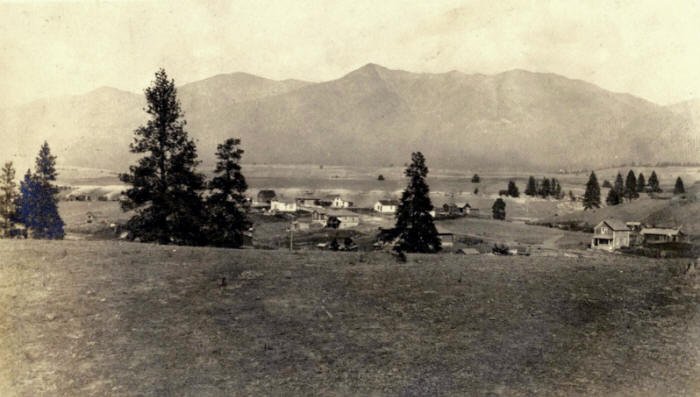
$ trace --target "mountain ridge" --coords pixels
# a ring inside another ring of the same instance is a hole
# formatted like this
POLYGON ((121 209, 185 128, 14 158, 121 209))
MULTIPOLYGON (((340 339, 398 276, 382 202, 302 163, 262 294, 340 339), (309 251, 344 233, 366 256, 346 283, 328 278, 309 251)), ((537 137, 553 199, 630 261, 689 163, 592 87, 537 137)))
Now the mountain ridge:
MULTIPOLYGON (((211 162, 216 144, 231 136, 241 137, 247 162, 364 165, 402 164, 416 150, 424 151, 431 164, 454 166, 516 168, 590 168, 628 161, 697 161, 700 106, 695 114, 680 106, 665 107, 627 93, 615 93, 588 82, 551 73, 541 73, 515 69, 491 75, 462 73, 457 71, 441 73, 414 73, 369 63, 334 80, 322 82, 309 82, 291 79, 273 80, 242 72, 222 74, 178 86, 178 93, 191 136, 198 142, 200 155, 206 164, 211 162)), ((0 135, 19 130, 26 138, 0 151, 0 155, 17 154, 32 157, 43 139, 49 140, 60 160, 69 165, 124 170, 133 158, 128 152, 134 129, 147 118, 142 109, 145 103, 142 95, 109 87, 100 87, 85 94, 67 97, 44 99, 10 109, 0 110, 0 135)))

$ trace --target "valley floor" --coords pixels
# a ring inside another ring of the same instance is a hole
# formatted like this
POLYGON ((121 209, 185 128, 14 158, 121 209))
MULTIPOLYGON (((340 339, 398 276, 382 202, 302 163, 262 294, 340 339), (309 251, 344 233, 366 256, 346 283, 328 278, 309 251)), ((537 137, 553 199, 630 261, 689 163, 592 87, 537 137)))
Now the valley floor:
POLYGON ((397 264, 389 254, 233 250, 163 246, 110 241, 50 242, 0 240, 0 396, 74 395, 509 395, 575 395, 680 396, 700 394, 700 277, 685 271, 687 262, 602 255, 593 258, 409 255, 407 264, 397 264))

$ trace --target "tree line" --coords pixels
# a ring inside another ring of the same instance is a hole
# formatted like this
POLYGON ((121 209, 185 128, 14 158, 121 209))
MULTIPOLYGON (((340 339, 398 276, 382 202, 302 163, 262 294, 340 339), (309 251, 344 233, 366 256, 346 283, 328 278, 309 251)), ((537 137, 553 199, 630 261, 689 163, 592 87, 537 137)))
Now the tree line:
MULTIPOLYGON (((621 172, 617 174, 613 184, 606 179, 601 186, 609 189, 606 199, 606 204, 612 206, 624 203, 625 199, 630 202, 640 197, 640 193, 646 193, 651 194, 664 192, 660 185, 660 181, 654 169, 647 181, 644 175, 641 171, 637 177, 633 170, 629 170, 624 181, 621 172)), ((600 208, 601 202, 601 192, 595 172, 591 172, 586 187, 583 199, 584 209, 600 208)), ((684 185, 680 175, 676 180, 673 193, 677 195, 685 193, 684 185)))

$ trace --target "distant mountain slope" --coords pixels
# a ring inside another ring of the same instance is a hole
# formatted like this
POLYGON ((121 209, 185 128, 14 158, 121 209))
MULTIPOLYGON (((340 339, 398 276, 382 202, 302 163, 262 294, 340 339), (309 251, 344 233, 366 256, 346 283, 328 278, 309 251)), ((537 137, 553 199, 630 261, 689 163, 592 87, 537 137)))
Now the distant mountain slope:
MULTIPOLYGON (((700 150, 698 119, 679 109, 663 107, 630 95, 613 93, 591 84, 552 74, 542 74, 516 70, 490 76, 451 72, 440 74, 420 74, 387 69, 378 65, 369 64, 336 80, 320 83, 309 83, 291 80, 275 81, 241 73, 216 76, 180 87, 179 92, 191 135, 198 140, 200 156, 209 164, 217 143, 230 136, 242 137, 248 162, 372 165, 401 164, 409 159, 411 151, 423 150, 431 165, 458 167, 540 168, 551 167, 596 167, 626 162, 697 161, 700 150)), ((111 89, 101 89, 82 96, 37 102, 5 113, 0 121, 0 134, 11 138, 14 131, 22 131, 24 138, 14 151, 32 157, 41 140, 48 139, 57 148, 64 164, 125 170, 132 131, 144 120, 142 96, 111 89)))

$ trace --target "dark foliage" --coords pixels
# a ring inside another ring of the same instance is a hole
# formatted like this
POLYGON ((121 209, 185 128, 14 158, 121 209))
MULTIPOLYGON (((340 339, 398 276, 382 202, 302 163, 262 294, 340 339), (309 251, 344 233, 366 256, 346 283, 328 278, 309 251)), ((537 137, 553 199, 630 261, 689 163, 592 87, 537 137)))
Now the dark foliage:
POLYGON ((20 184, 20 196, 17 202, 16 217, 16 221, 24 225, 30 232, 31 238, 44 239, 62 239, 64 236, 64 224, 58 212, 57 201, 54 193, 55 189, 51 184, 46 181, 41 179, 38 175, 34 175, 28 170, 20 184))
POLYGON ((684 194, 685 192, 684 184, 680 176, 676 180, 674 187, 674 194, 676 195, 680 194, 684 194))
POLYGON ((516 185, 514 181, 510 180, 508 184, 507 192, 508 196, 515 197, 519 197, 519 190, 516 185))
POLYGON ((12 221, 15 217, 16 207, 16 203, 18 196, 17 189, 17 185, 15 181, 15 171, 12 162, 7 162, 2 169, 0 176, 0 216, 2 219, 2 236, 8 236, 12 227, 12 221))
POLYGON ((660 187, 660 182, 655 171, 651 171, 653 172, 649 178, 648 183, 649 191, 653 193, 660 193, 663 191, 660 187))
POLYGON ((493 219, 501 220, 505 220, 506 216, 506 203, 500 198, 497 198, 492 206, 492 215, 493 219))
POLYGON ((600 190, 600 186, 598 185, 597 178, 594 172, 592 172, 586 185, 586 188, 583 199, 583 205, 585 209, 599 208, 601 203, 600 190))
POLYGON ((240 139, 229 138, 222 144, 218 144, 216 153, 217 161, 214 176, 208 185, 210 194, 206 202, 208 221, 205 227, 208 243, 215 246, 238 248, 243 244, 245 232, 250 228, 251 224, 247 219, 243 208, 245 201, 244 193, 247 188, 247 183, 241 172, 240 160, 244 151, 239 147, 240 139))
POLYGON ((644 175, 640 172, 638 176, 636 186, 638 194, 639 193, 644 192, 646 187, 646 183, 644 175))
POLYGON ((606 203, 611 206, 618 205, 622 203, 624 198, 617 189, 613 188, 614 189, 610 189, 606 198, 606 203))
POLYGON ((607 188, 611 188, 613 187, 611 183, 607 179, 603 181, 602 187, 607 188))
POLYGON ((379 174, 377 178, 378 181, 384 181, 385 179, 386 178, 382 175, 384 174, 379 174))
POLYGON ((198 162, 194 141, 188 138, 177 95, 174 80, 169 80, 165 71, 161 69, 156 73, 153 85, 144 91, 147 102, 146 112, 150 117, 146 124, 136 129, 134 141, 131 145, 131 152, 144 155, 137 164, 130 166, 129 172, 120 175, 120 179, 131 186, 125 193, 127 199, 121 203, 124 210, 136 209, 136 214, 127 222, 127 228, 133 236, 143 241, 195 245, 204 244, 206 235, 201 228, 205 216, 201 191, 205 188, 204 177, 194 170, 198 162))
POLYGON ((396 228, 398 232, 399 240, 398 245, 400 250, 408 252, 415 252, 432 253, 441 250, 441 243, 430 212, 434 209, 429 196, 429 187, 425 181, 428 171, 424 156, 419 152, 414 152, 412 156, 412 163, 405 169, 405 176, 409 179, 408 184, 402 195, 396 216, 396 228))
POLYGON ((524 193, 529 196, 534 196, 538 193, 537 183, 534 177, 530 176, 525 190, 524 193))
POLYGON ((624 192, 624 196, 630 201, 634 199, 639 197, 637 186, 637 178, 632 170, 630 170, 627 175, 625 183, 624 192))
POLYGON ((480 177, 478 174, 474 174, 471 180, 472 183, 480 183, 481 178, 480 177))

